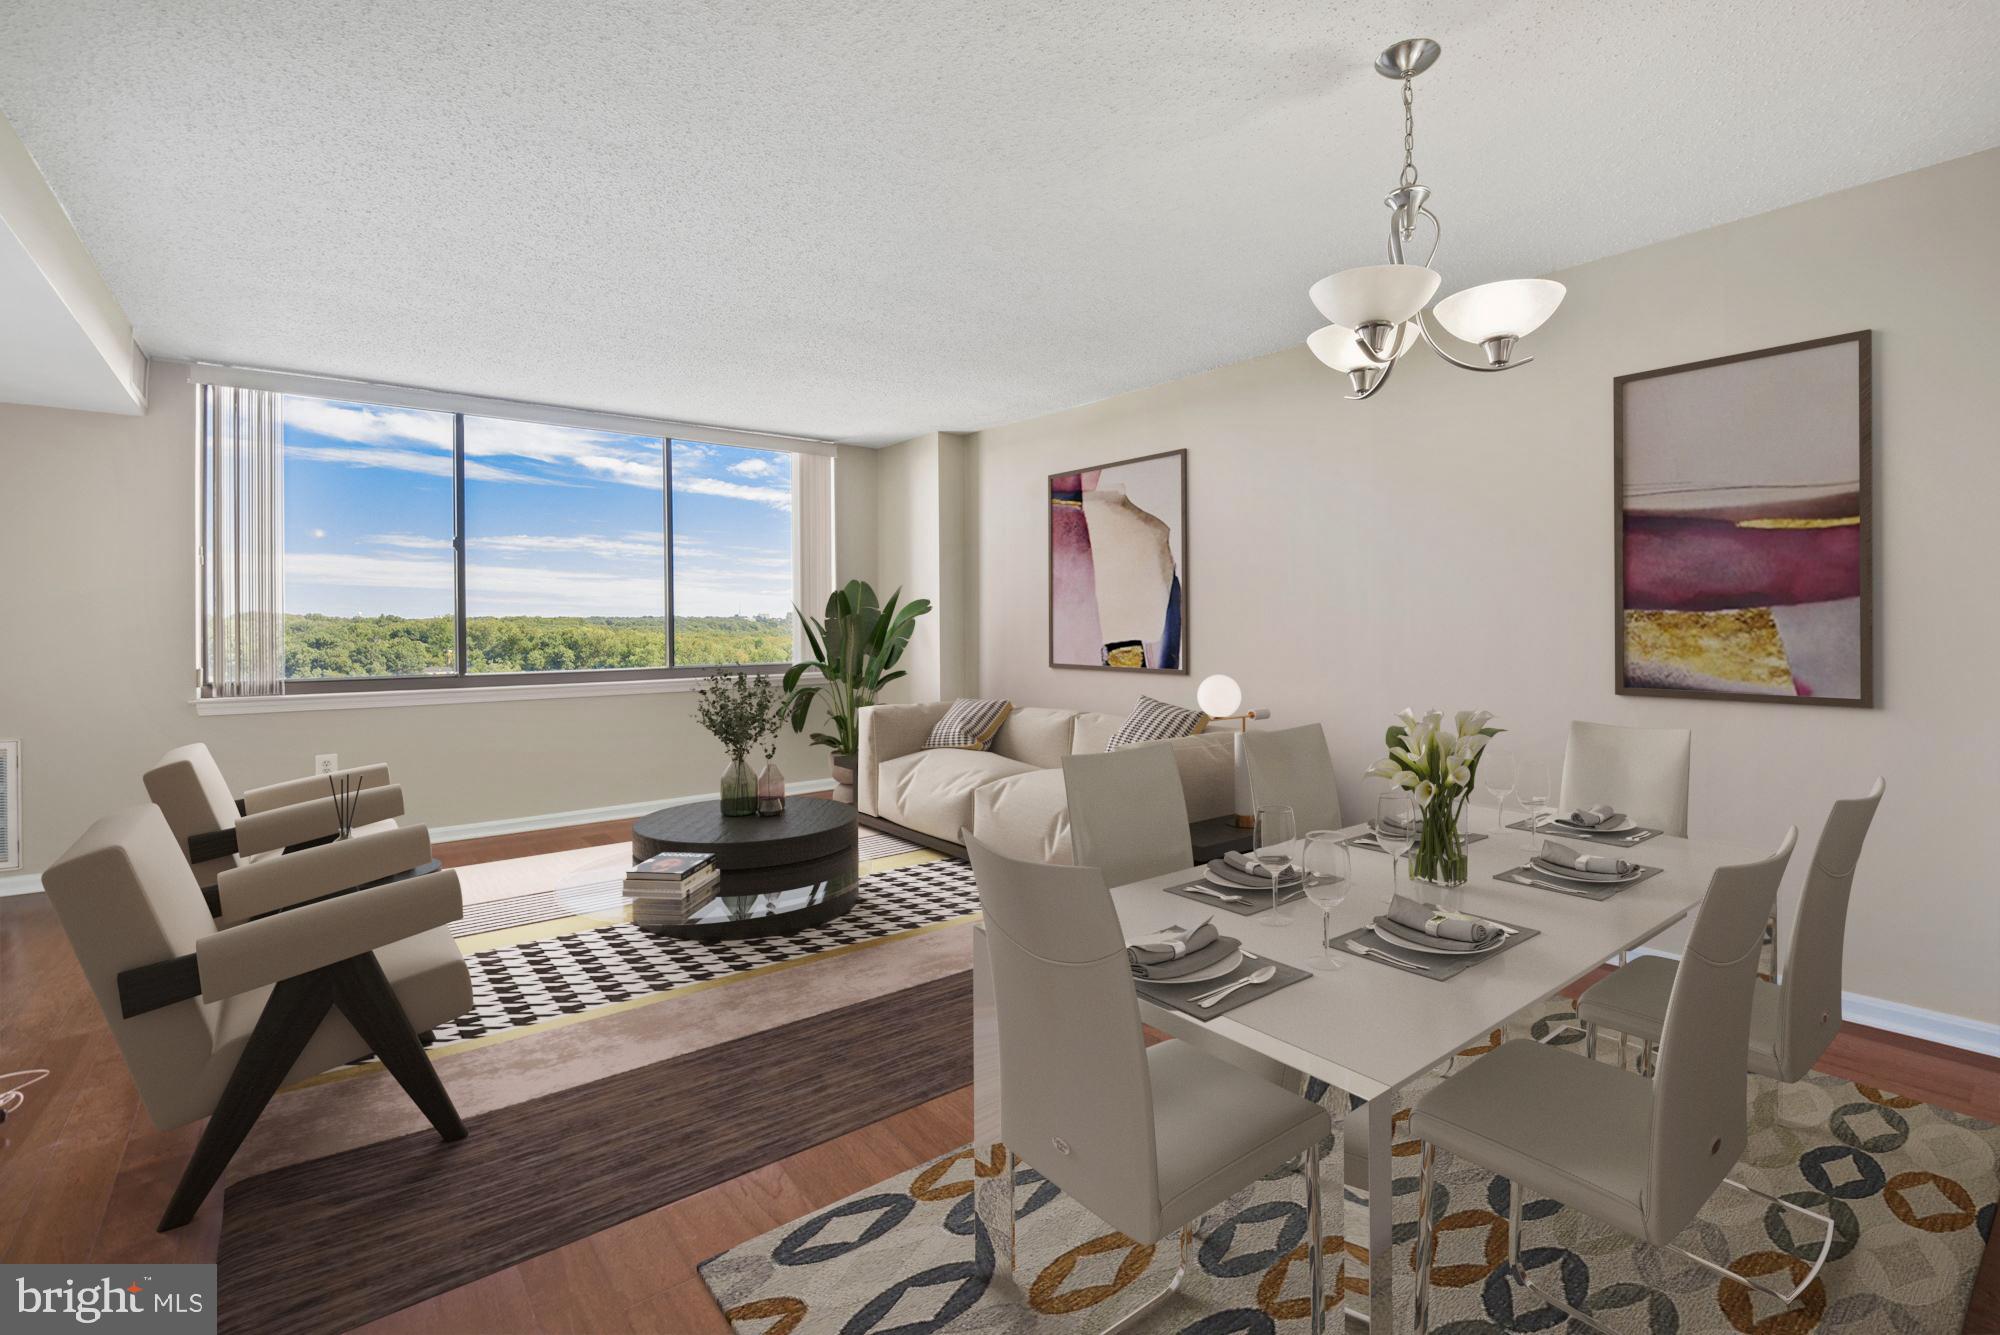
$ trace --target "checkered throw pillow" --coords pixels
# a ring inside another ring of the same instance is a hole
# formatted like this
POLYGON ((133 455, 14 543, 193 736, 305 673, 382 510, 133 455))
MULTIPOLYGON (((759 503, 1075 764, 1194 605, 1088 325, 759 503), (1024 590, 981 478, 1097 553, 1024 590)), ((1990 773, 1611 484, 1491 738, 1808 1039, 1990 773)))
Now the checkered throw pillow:
POLYGON ((925 749, 960 749, 985 750, 990 747, 1012 709, 1011 701, 1003 699, 962 699, 955 701, 933 728, 925 744, 925 749))
POLYGON ((1198 710, 1191 710, 1142 696, 1129 717, 1109 738, 1105 750, 1112 751, 1139 743, 1190 736, 1202 732, 1210 720, 1207 714, 1198 710))

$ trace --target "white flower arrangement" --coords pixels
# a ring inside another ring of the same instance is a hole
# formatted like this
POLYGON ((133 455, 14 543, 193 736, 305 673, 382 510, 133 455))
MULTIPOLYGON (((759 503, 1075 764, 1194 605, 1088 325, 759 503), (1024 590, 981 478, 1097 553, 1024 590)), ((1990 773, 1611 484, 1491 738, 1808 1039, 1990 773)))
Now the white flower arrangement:
POLYGON ((1371 765, 1365 772, 1409 791, 1420 810, 1422 830, 1413 854, 1413 873, 1421 878, 1461 883, 1466 875, 1464 848, 1456 837, 1458 819, 1475 786, 1479 760, 1490 740, 1504 731, 1489 725, 1493 715, 1487 711, 1459 711, 1448 727, 1440 710, 1419 715, 1405 708, 1385 733, 1388 754, 1371 765))

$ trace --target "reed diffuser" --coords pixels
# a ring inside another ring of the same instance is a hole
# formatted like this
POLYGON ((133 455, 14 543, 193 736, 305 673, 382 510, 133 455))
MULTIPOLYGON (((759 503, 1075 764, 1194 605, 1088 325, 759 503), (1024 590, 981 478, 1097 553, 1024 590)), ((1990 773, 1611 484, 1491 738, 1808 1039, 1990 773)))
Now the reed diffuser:
POLYGON ((359 799, 363 790, 363 784, 361 775, 329 776, 329 785, 334 802, 337 827, 335 840, 345 840, 352 836, 359 799))

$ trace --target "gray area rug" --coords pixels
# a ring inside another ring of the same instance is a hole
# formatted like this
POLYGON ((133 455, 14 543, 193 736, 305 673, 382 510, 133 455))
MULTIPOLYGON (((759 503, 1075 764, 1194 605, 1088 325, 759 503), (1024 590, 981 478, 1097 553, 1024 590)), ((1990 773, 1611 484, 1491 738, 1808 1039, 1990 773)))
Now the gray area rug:
MULTIPOLYGON (((1599 1313, 1613 1329, 1637 1332, 1933 1332, 1958 1335, 2000 1193, 2000 1130, 1987 1122, 1818 1074, 1794 1086, 1751 1077, 1750 1142, 1738 1179, 1833 1216, 1839 1229, 1833 1258, 1793 1311, 1662 1250, 1639 1244, 1547 1199, 1525 1207, 1524 1258, 1538 1282, 1599 1313)), ((866 1331, 1098 1331, 1166 1284, 1175 1249, 1132 1244, 1025 1168, 1017 1186, 1018 1288, 999 1294, 978 1273, 971 1195, 976 1160, 969 1147, 735 1248, 702 1266, 703 1279, 738 1331, 760 1335, 866 1331)), ((1156 1312, 1145 1329, 1195 1335, 1246 1335, 1303 1329, 1309 1312, 1303 1184, 1288 1173, 1256 1185, 1211 1215, 1185 1292, 1156 1312)), ((1566 1318, 1498 1273, 1507 1247, 1505 1181, 1441 1155, 1434 1199, 1442 1221, 1431 1328, 1444 1335, 1560 1329, 1566 1318)), ((1724 1189, 1678 1242, 1747 1274, 1802 1277, 1817 1239, 1794 1239, 1784 1212, 1724 1189)), ((1396 1168, 1398 1274, 1410 1274, 1416 1229, 1417 1148, 1399 1117, 1396 1168)), ((1361 1286, 1365 1251, 1334 1232, 1322 1238, 1330 1285, 1361 1286)), ((1508 1037, 1546 1032, 1572 1015, 1560 1001, 1514 1019, 1508 1037)), ((1410 1282, 1398 1283, 1399 1330, 1410 1329, 1410 1282)))

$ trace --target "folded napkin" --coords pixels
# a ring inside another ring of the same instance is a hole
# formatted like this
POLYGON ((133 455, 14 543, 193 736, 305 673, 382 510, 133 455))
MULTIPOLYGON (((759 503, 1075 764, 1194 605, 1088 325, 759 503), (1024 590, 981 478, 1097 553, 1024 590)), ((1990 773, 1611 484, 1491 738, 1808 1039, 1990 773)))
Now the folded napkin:
POLYGON ((1199 971, 1221 962, 1239 948, 1238 939, 1220 936, 1210 922, 1205 921, 1193 929, 1173 927, 1128 944, 1128 956, 1134 978, 1142 980, 1170 979, 1199 971), (1182 949, 1179 954, 1172 953, 1176 945, 1182 949))
MULTIPOLYGON (((1247 876, 1258 878, 1264 883, 1268 885, 1272 877, 1271 869, 1258 861, 1250 854, 1232 850, 1225 853, 1223 859, 1228 867, 1247 876)), ((1285 879, 1296 879, 1297 867, 1285 869, 1285 879)))
POLYGON ((1589 854, 1552 841, 1544 841, 1536 857, 1543 862, 1581 872, 1612 875, 1624 875, 1634 870, 1634 865, 1614 856, 1589 854))
POLYGON ((1379 818, 1378 823, 1389 829, 1401 831, 1413 829, 1417 826, 1418 821, 1415 817, 1405 820, 1392 817, 1379 818))
POLYGON ((1619 814, 1613 807, 1607 804, 1597 804, 1571 811, 1565 818, 1567 823, 1586 828, 1593 828, 1609 822, 1619 814))
POLYGON ((1451 912, 1399 895, 1392 898, 1388 919, 1404 928, 1446 941, 1477 943, 1486 941, 1496 930, 1492 925, 1482 920, 1451 912))

